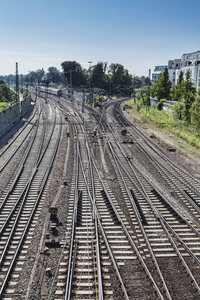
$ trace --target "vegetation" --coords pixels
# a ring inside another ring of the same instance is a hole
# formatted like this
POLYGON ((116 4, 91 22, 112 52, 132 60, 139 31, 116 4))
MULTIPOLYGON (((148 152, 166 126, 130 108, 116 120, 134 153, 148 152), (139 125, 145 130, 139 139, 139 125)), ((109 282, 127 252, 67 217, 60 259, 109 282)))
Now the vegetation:
MULTIPOLYGON (((96 88, 104 90, 105 93, 110 94, 117 94, 130 95, 134 90, 145 86, 150 85, 150 80, 148 77, 144 77, 132 76, 128 71, 123 65, 117 63, 113 63, 109 65, 105 62, 99 62, 91 67, 90 65, 89 70, 82 68, 81 64, 75 61, 65 61, 61 63, 62 72, 55 67, 52 66, 48 68, 47 72, 44 71, 44 69, 39 69, 35 71, 32 71, 25 75, 20 75, 20 86, 22 90, 29 85, 47 85, 53 87, 64 88, 72 85, 73 88, 96 88)), ((15 87, 15 75, 9 75, 7 76, 0 76, 0 79, 2 79, 10 86, 15 87)))
MULTIPOLYGON (((150 127, 157 128, 161 130, 164 130, 165 133, 171 133, 184 140, 192 145, 197 147, 200 148, 200 136, 196 130, 196 127, 193 126, 193 124, 188 123, 185 121, 180 120, 174 117, 174 113, 172 112, 165 111, 163 110, 161 111, 156 108, 150 107, 149 106, 147 110, 145 106, 140 106, 139 113, 140 117, 142 118, 142 125, 146 128, 150 126, 150 127)), ((138 115, 138 107, 137 102, 135 102, 133 98, 125 105, 125 109, 132 113, 132 111, 134 111, 134 115, 138 115)))
POLYGON ((200 147, 200 90, 197 94, 195 88, 191 79, 191 75, 190 71, 187 71, 184 78, 183 72, 180 72, 177 84, 170 88, 169 75, 167 69, 165 69, 159 78, 157 84, 150 86, 150 92, 151 96, 157 98, 159 101, 156 108, 149 107, 149 92, 148 87, 140 88, 134 99, 129 102, 128 106, 135 110, 140 112, 144 116, 148 118, 149 122, 153 122, 155 126, 171 130, 169 131, 178 135, 178 136, 196 146, 200 147), (176 101, 176 103, 173 108, 171 112, 162 111, 162 106, 165 99, 170 99, 176 101))
POLYGON ((12 102, 16 100, 16 96, 14 91, 12 91, 6 83, 2 80, 0 80, 0 102, 3 103, 7 103, 12 102))
POLYGON ((170 83, 169 77, 168 68, 166 67, 159 77, 158 80, 157 84, 153 85, 152 85, 151 89, 151 93, 152 97, 156 97, 158 100, 165 99, 169 99, 170 95, 171 81, 170 83))

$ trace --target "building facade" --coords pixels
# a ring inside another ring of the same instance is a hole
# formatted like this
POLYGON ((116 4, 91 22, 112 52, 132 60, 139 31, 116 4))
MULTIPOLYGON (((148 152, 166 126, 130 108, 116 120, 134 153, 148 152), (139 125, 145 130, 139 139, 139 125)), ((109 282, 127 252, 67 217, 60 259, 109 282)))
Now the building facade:
POLYGON ((165 67, 167 67, 169 72, 169 78, 172 84, 177 84, 178 76, 179 78, 180 71, 183 71, 184 76, 184 78, 186 73, 189 69, 191 72, 191 77, 197 91, 200 90, 200 49, 199 51, 188 53, 182 55, 181 59, 168 60, 168 66, 156 66, 153 73, 152 74, 152 84, 154 84, 157 82, 159 74, 163 71, 165 67), (160 69, 156 69, 158 68, 160 67, 160 69), (161 67, 163 68, 162 70, 161 67))
POLYGON ((162 65, 164 66, 155 66, 154 71, 152 73, 152 84, 156 84, 159 76, 164 70, 166 66, 167 68, 167 65, 162 65))

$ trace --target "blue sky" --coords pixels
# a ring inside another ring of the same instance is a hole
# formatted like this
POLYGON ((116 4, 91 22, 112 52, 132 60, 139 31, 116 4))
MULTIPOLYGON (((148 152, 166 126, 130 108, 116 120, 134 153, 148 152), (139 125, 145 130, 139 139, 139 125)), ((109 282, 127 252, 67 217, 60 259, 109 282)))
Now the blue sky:
POLYGON ((200 50, 200 19, 199 15, 200 1, 194 0, 189 1, 181 0, 76 0, 13 0, 5 1, 1 0, 0 13, 0 74, 14 73, 16 60, 19 64, 19 71, 23 73, 43 67, 46 71, 49 66, 60 67, 60 63, 65 60, 77 60, 83 67, 88 68, 88 60, 94 64, 100 61, 115 62, 123 64, 134 75, 148 75, 148 69, 160 64, 166 64, 169 59, 178 58, 184 53, 200 50))

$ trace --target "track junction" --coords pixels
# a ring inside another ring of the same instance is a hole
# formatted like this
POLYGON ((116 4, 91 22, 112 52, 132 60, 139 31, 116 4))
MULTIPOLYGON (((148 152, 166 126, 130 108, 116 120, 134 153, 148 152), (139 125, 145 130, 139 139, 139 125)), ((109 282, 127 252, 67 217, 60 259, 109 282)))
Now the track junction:
POLYGON ((175 160, 172 153, 167 152, 159 146, 137 126, 131 123, 125 118, 120 106, 126 99, 111 100, 100 108, 82 107, 77 103, 50 94, 47 99, 42 94, 32 96, 35 100, 35 110, 26 124, 0 152, 0 176, 1 180, 0 225, 0 298, 5 299, 161 299, 198 299, 200 291, 200 182, 189 169, 175 160))

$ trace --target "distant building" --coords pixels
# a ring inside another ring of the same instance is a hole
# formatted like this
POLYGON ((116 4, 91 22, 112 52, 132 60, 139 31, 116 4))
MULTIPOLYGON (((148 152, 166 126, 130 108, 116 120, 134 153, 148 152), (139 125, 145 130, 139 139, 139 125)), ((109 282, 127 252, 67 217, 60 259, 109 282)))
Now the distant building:
POLYGON ((153 73, 152 74, 152 84, 155 84, 158 79, 159 74, 163 71, 165 67, 167 67, 169 72, 169 78, 172 83, 173 84, 177 84, 177 82, 181 69, 183 72, 184 76, 184 78, 186 73, 189 69, 191 72, 191 77, 195 86, 197 91, 200 90, 200 49, 199 51, 188 53, 182 55, 181 59, 179 59, 169 60, 167 66, 156 66, 153 73))
POLYGON ((184 54, 182 55, 181 60, 182 60, 181 65, 181 69, 183 72, 185 78, 185 74, 189 69, 191 72, 191 77, 195 86, 197 91, 200 89, 200 50, 195 52, 184 54))
POLYGON ((171 84, 175 84, 176 80, 176 69, 180 69, 181 61, 181 59, 173 59, 175 60, 170 60, 168 61, 168 65, 159 66, 155 66, 154 71, 152 74, 152 84, 156 84, 157 80, 158 80, 159 74, 161 74, 167 66, 169 73, 169 80, 173 83, 171 84))
POLYGON ((158 79, 160 73, 161 74, 164 70, 166 66, 167 68, 167 65, 162 65, 164 66, 155 66, 154 71, 152 73, 152 84, 156 84, 158 79))

